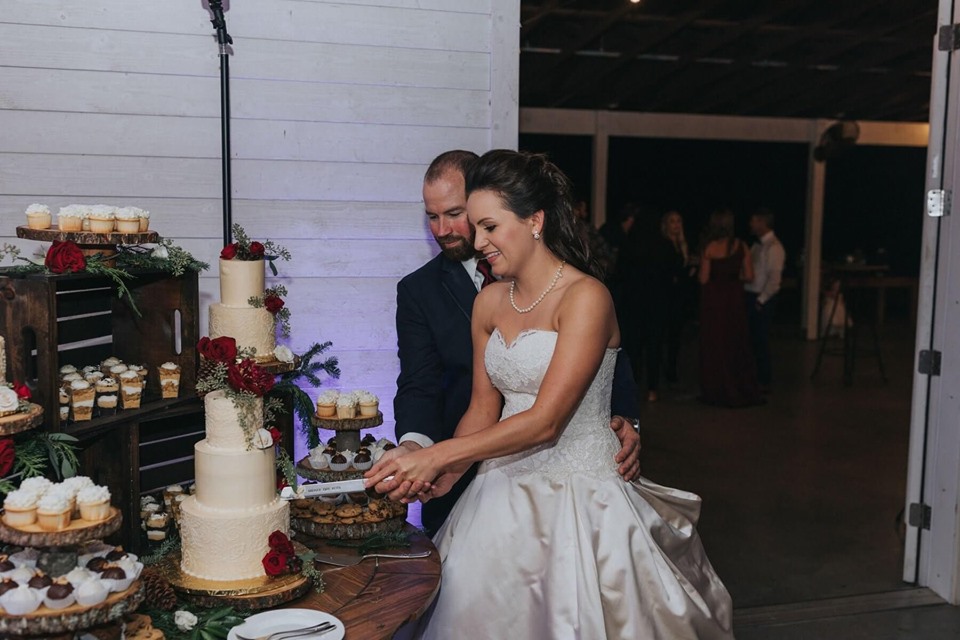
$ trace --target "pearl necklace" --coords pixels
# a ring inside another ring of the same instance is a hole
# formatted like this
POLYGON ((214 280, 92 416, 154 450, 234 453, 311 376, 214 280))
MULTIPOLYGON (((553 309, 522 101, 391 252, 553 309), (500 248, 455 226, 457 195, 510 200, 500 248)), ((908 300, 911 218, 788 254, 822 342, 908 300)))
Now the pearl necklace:
POLYGON ((523 308, 518 307, 514 298, 516 282, 512 280, 509 291, 509 298, 511 305, 515 311, 521 314, 529 313, 542 302, 546 295, 552 291, 562 276, 562 272, 566 261, 561 261, 560 265, 549 285, 530 306, 523 308))

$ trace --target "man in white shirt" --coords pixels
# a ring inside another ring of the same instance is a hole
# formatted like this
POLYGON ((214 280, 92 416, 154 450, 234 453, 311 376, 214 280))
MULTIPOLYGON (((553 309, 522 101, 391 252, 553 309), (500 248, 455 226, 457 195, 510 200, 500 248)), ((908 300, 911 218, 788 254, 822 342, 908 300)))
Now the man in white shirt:
POLYGON ((750 247, 755 279, 745 285, 751 339, 757 366, 758 379, 762 389, 768 392, 772 381, 772 369, 769 342, 770 328, 781 283, 785 259, 785 250, 773 231, 774 223, 774 215, 770 210, 762 209, 752 215, 749 222, 751 233, 759 240, 750 247))

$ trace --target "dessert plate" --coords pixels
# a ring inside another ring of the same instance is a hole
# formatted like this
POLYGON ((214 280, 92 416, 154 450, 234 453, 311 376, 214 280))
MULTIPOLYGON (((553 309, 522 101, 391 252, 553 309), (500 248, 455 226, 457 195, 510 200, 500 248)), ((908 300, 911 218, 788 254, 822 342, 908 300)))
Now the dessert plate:
POLYGON ((326 622, 330 622, 337 626, 333 630, 323 633, 302 636, 298 636, 296 640, 309 640, 315 638, 322 640, 342 640, 346 632, 343 623, 333 615, 317 610, 298 608, 272 610, 250 616, 243 624, 231 629, 227 636, 228 640, 237 640, 238 633, 246 637, 257 637, 288 630, 304 628, 326 622))

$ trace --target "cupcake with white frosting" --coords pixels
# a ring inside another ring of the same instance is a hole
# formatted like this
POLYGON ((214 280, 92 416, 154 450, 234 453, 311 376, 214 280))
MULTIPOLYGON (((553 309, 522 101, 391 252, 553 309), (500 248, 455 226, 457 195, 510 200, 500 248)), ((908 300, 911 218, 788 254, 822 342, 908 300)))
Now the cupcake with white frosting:
POLYGON ((355 397, 351 394, 342 394, 338 396, 336 403, 336 411, 338 419, 351 419, 356 417, 357 413, 357 403, 355 397))
POLYGON ((74 232, 82 230, 85 213, 79 205, 70 205, 59 208, 58 217, 58 226, 60 231, 74 232))
POLYGON ((123 233, 137 233, 140 229, 140 219, 142 210, 135 207, 124 207, 116 210, 116 231, 123 233))
POLYGON ((112 233, 115 227, 116 207, 101 204, 90 207, 89 219, 90 231, 94 233, 112 233))
POLYGON ((26 210, 27 226, 31 229, 43 230, 51 228, 52 216, 49 207, 43 204, 30 204, 26 210))
POLYGON ((365 417, 373 417, 378 415, 379 409, 379 400, 377 396, 367 391, 360 391, 356 393, 360 416, 365 417))
POLYGON ((20 485, 19 490, 32 492, 38 495, 38 497, 47 491, 54 483, 48 479, 42 476, 34 476, 22 480, 20 485))
POLYGON ((59 531, 65 529, 69 526, 71 519, 72 506, 69 498, 65 493, 48 491, 37 503, 36 515, 39 526, 46 531, 59 531))
POLYGON ((326 390, 321 392, 317 400, 317 415, 320 417, 332 417, 336 415, 337 403, 339 393, 335 390, 326 390))
POLYGON ((4 512, 3 520, 6 525, 16 528, 21 528, 33 524, 37 519, 37 505, 39 498, 36 492, 22 489, 17 489, 7 494, 4 500, 4 512))
POLYGON ((80 512, 80 516, 83 520, 96 522, 104 520, 108 518, 110 514, 110 500, 111 496, 109 491, 106 487, 93 485, 81 489, 77 495, 77 502, 80 512))

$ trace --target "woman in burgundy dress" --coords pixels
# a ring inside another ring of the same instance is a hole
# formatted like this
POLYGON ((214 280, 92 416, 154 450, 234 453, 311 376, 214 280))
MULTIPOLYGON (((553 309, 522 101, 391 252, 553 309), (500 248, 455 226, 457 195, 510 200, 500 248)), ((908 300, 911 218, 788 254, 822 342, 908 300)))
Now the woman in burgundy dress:
POLYGON ((701 400, 705 403, 733 407, 741 407, 760 404, 762 399, 749 337, 744 295, 743 283, 753 280, 753 269, 750 253, 744 242, 734 237, 734 216, 730 210, 721 210, 711 214, 701 260, 699 278, 701 285, 700 324, 700 370, 701 400))

